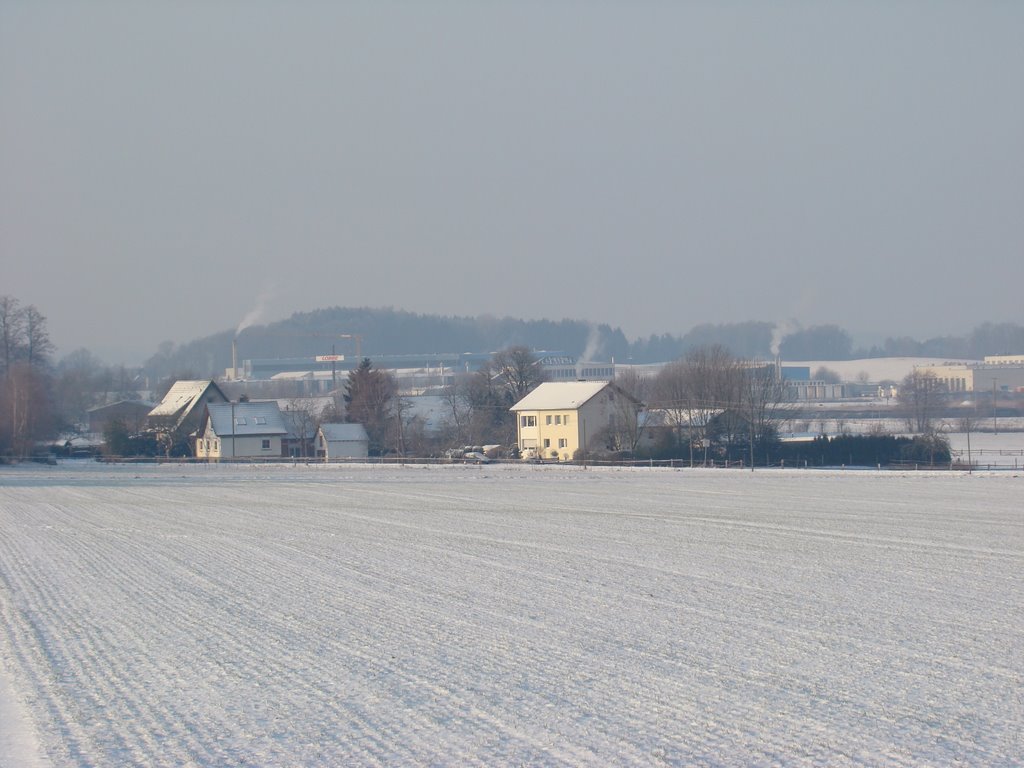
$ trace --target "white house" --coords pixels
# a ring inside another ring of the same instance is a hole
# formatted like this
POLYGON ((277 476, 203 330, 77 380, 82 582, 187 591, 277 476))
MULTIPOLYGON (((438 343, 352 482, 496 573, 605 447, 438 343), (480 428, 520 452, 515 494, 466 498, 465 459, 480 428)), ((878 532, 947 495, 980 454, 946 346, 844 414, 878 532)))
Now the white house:
POLYGON ((318 431, 315 444, 316 456, 328 460, 342 458, 364 458, 368 457, 369 438, 363 424, 345 423, 340 424, 322 424, 318 431))
POLYGON ((196 437, 196 457, 209 459, 275 457, 282 457, 282 440, 289 432, 277 404, 277 402, 259 402, 212 403, 208 405, 196 437))

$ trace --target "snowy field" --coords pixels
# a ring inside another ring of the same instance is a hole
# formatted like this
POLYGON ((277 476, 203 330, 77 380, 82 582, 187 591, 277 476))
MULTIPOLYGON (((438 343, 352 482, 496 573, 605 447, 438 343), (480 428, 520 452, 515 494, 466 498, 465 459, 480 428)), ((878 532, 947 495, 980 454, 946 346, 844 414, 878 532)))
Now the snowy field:
POLYGON ((967 463, 970 447, 970 458, 975 467, 983 468, 996 468, 1024 470, 1024 432, 1002 432, 998 434, 979 432, 968 435, 961 432, 949 432, 947 435, 954 458, 967 463))
POLYGON ((109 466, 67 463, 54 467, 0 467, 0 764, 17 766, 210 765, 650 765, 1006 766, 1024 764, 1024 478, 1014 472, 938 473, 688 470, 603 470, 541 466, 376 467, 372 466, 109 466))

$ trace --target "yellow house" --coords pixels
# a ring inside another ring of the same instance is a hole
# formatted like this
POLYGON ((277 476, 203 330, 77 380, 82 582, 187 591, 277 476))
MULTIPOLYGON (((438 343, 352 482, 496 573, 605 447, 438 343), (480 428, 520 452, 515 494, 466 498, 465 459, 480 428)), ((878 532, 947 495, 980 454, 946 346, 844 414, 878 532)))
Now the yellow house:
POLYGON ((589 450, 602 443, 609 433, 631 418, 635 420, 640 403, 612 383, 598 381, 544 382, 509 409, 516 414, 517 442, 521 455, 525 458, 572 460, 579 449, 585 446, 589 450))

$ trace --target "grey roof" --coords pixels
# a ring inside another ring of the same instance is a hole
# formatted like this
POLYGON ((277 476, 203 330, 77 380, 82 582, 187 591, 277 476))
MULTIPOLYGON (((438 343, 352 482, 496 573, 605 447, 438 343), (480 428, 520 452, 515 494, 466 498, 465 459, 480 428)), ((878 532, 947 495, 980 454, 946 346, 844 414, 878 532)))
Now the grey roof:
POLYGON ((606 387, 610 386, 609 382, 601 381, 580 381, 576 382, 544 382, 509 409, 513 411, 528 410, 575 410, 594 397, 606 387))
POLYGON ((368 442, 368 436, 363 425, 356 423, 334 423, 330 424, 322 424, 320 428, 323 434, 324 438, 327 442, 368 442))
POLYGON ((214 432, 219 436, 286 435, 288 431, 276 402, 210 403, 207 408, 214 432), (234 419, 234 427, 232 427, 232 415, 234 419))

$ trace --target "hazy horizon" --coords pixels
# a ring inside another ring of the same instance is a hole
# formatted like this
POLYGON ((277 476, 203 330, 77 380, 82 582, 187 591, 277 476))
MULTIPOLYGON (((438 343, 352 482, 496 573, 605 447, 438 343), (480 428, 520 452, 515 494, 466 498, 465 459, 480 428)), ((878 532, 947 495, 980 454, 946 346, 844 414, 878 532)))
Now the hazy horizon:
POLYGON ((84 346, 110 362, 142 362, 166 339, 178 344, 235 327, 249 315, 262 324, 321 307, 387 307, 428 314, 589 320, 621 328, 629 338, 684 333, 697 324, 754 321, 840 325, 864 346, 890 335, 962 335, 983 322, 1020 322, 1024 211, 1024 5, 999 2, 806 4, 562 2, 510 4, 439 3, 245 4, 4 3, 0 8, 0 291, 46 314, 59 355, 84 346))

